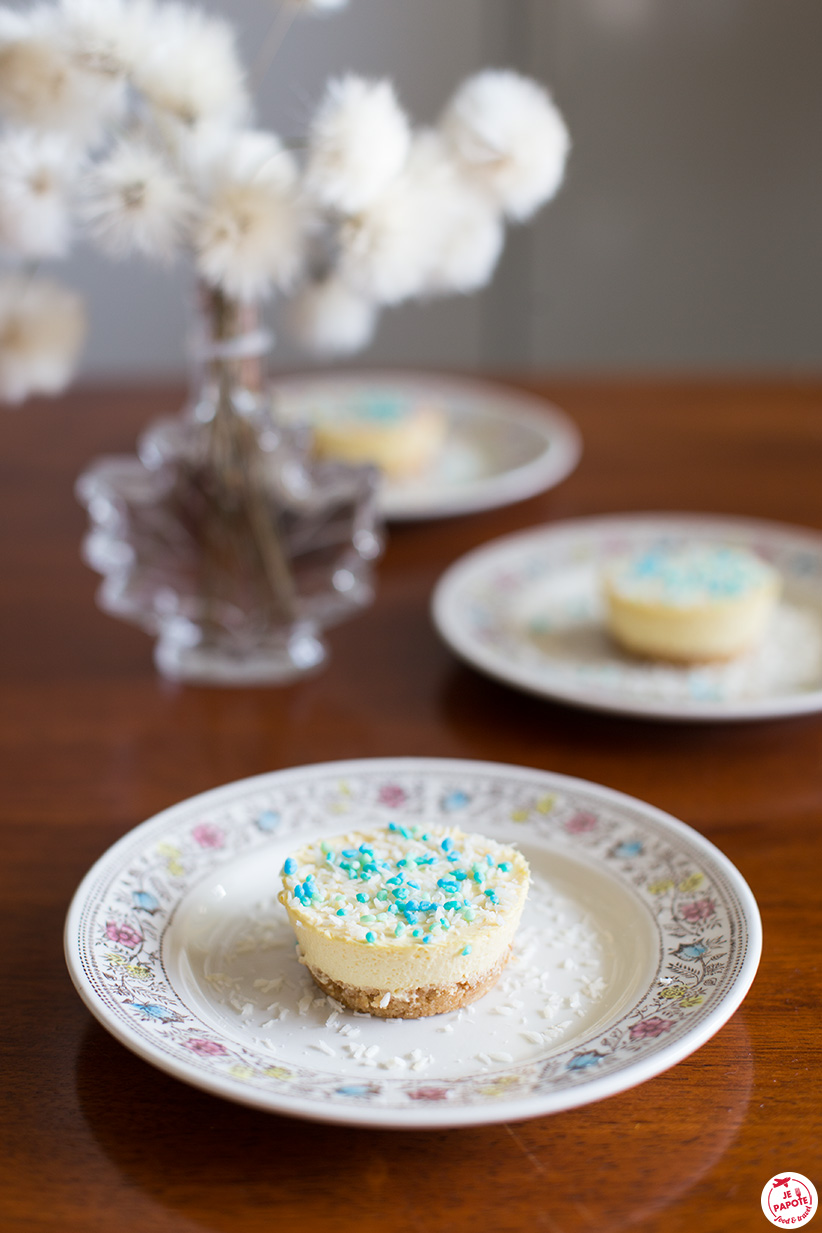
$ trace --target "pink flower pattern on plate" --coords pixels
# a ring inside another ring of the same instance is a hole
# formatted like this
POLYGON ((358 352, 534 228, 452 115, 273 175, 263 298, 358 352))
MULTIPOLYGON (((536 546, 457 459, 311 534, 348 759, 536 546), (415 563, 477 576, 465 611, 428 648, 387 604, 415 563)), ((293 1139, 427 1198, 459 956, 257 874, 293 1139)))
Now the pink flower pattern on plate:
POLYGON ((225 839, 225 835, 222 829, 209 823, 201 823, 193 829, 192 834, 196 842, 202 847, 208 849, 215 849, 223 847, 225 839))
POLYGON ((597 824, 597 819, 595 815, 589 812, 583 811, 578 811, 569 819, 565 822, 565 830, 570 834, 580 834, 588 832, 594 829, 597 824))
POLYGON ((715 912, 715 904, 713 900, 709 898, 704 898, 684 905, 681 909, 681 915, 683 919, 693 924, 703 921, 711 917, 715 912))
POLYGON ((409 1098, 416 1100, 423 1100, 434 1101, 450 1099, 451 1093, 450 1089, 443 1087, 425 1087, 409 1092, 409 1098))
POLYGON ((659 1017, 650 1017, 631 1026, 630 1033, 630 1039, 637 1040, 657 1037, 670 1031, 674 1024, 674 1020, 663 1019, 659 1017))
POLYGON ((205 1056, 222 1056, 227 1055, 227 1051, 224 1046, 217 1042, 205 1039, 190 1039, 184 1043, 186 1047, 198 1055, 205 1056))
POLYGON ((140 945, 143 940, 142 936, 131 926, 125 922, 119 924, 114 921, 109 921, 106 926, 106 935, 110 941, 118 943, 130 948, 134 948, 140 945))
POLYGON ((383 805, 393 808, 399 808, 406 802, 406 792, 399 784, 389 783, 381 786, 378 795, 378 802, 383 805))

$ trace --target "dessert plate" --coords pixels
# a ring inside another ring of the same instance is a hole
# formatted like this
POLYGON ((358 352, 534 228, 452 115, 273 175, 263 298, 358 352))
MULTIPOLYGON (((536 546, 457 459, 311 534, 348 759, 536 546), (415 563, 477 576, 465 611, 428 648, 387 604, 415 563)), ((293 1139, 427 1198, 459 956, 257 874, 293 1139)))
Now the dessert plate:
POLYGON ((401 1128, 464 1125, 533 1117, 599 1100, 653 1077, 696 1050, 726 1022, 744 998, 757 968, 762 943, 758 911, 750 890, 729 860, 688 826, 644 803, 593 784, 536 770, 481 762, 429 759, 375 759, 294 768, 231 784, 174 806, 128 833, 96 863, 77 890, 66 921, 65 944, 69 972, 87 1007, 116 1038, 147 1061, 188 1083, 229 1099, 278 1113, 329 1122, 401 1128), (284 856, 307 839, 387 821, 416 822, 459 826, 520 847, 530 862, 534 880, 511 962, 496 987, 470 1009, 420 1020, 385 1020, 344 1010, 320 993, 296 958, 294 936, 275 897, 284 856))
POLYGON ((572 520, 529 530, 488 543, 455 562, 440 579, 433 595, 433 619, 442 637, 463 659, 498 679, 538 695, 594 709, 671 720, 736 720, 780 717, 822 710, 822 535, 798 528, 754 520, 697 515, 636 514, 572 520), (599 578, 604 564, 615 555, 663 543, 675 545, 696 539, 748 547, 775 566, 783 578, 783 595, 765 639, 755 651, 723 664, 678 667, 633 658, 618 649, 605 630, 599 578))
POLYGON ((383 480, 380 505, 387 520, 408 521, 452 516, 503 506, 529 497, 555 486, 577 466, 581 452, 581 438, 573 422, 559 409, 539 397, 499 385, 435 374, 418 374, 388 371, 363 373, 340 372, 305 378, 278 379, 276 389, 279 410, 289 421, 309 421, 320 405, 326 410, 336 402, 348 404, 359 395, 368 400, 389 394, 405 399, 423 400, 442 405, 448 420, 446 440, 435 464, 420 475, 404 481, 383 480))

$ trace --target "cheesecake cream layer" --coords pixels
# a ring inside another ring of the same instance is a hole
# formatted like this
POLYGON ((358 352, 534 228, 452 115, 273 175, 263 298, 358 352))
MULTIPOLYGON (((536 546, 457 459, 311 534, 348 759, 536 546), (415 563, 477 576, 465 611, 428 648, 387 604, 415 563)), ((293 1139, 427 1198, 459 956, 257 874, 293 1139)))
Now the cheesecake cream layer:
POLYGON ((764 635, 780 592, 780 579, 776 571, 752 553, 740 548, 696 544, 678 548, 657 548, 617 562, 605 572, 604 587, 609 631, 620 644, 633 653, 672 661, 693 662, 728 659, 754 647, 764 635))
POLYGON ((456 828, 392 826, 388 828, 363 830, 308 845, 296 850, 284 864, 280 897, 292 922, 306 966, 314 973, 344 987, 392 996, 457 986, 478 987, 508 954, 527 894, 530 870, 520 852, 480 836, 464 834, 456 828))

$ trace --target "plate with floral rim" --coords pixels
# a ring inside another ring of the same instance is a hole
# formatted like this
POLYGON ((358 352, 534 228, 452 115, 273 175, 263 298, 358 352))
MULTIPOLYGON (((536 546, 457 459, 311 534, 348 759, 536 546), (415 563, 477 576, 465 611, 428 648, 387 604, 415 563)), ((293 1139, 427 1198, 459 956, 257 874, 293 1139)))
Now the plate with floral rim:
POLYGON ((127 833, 92 867, 75 894, 65 924, 65 951, 70 974, 83 1001, 106 1029, 140 1057, 181 1080, 222 1097, 279 1114, 335 1123, 401 1128, 458 1126, 536 1117, 595 1101, 638 1085, 683 1060, 716 1033, 740 1005, 755 975, 762 947, 755 897, 731 862, 701 835, 653 806, 592 783, 525 767, 462 760, 401 758, 360 760, 291 768, 233 783, 175 805, 127 833), (345 1010, 323 995, 297 960, 294 936, 276 899, 281 865, 291 849, 313 838, 393 821, 400 825, 449 825, 518 845, 531 864, 533 882, 511 961, 496 987, 470 1008, 421 1020, 385 1020, 345 1010))
POLYGON ((592 709, 666 720, 713 721, 766 719, 822 711, 822 533, 767 521, 697 514, 636 513, 569 520, 530 529, 489 542, 459 559, 439 578, 432 600, 433 620, 441 636, 465 661, 503 682, 540 696, 592 709), (675 547, 695 540, 747 548, 773 565, 782 577, 783 593, 765 637, 753 651, 724 663, 680 667, 639 659, 622 652, 606 633, 600 578, 604 567, 614 556, 664 545, 675 547))
POLYGON ((389 521, 413 521, 453 516, 505 506, 530 497, 557 485, 576 468, 582 449, 580 434, 570 417, 553 404, 536 395, 499 384, 441 374, 386 371, 324 373, 318 376, 278 378, 275 389, 279 412, 289 421, 310 423, 313 415, 357 400, 422 401, 443 407, 447 422, 445 442, 432 464, 418 475, 401 480, 383 479, 380 493, 380 509, 389 521))

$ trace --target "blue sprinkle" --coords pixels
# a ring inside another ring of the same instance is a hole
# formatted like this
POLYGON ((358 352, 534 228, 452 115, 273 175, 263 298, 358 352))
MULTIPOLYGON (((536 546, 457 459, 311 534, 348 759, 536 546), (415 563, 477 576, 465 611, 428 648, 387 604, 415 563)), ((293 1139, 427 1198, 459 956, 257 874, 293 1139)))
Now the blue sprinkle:
POLYGON ((408 865, 408 861, 405 857, 397 861, 396 864, 398 868, 403 868, 408 865))
POLYGON ((279 824, 280 818, 279 814, 270 810, 266 810, 261 813, 257 819, 257 825, 260 830, 266 833, 270 833, 276 829, 279 824))
POLYGON ((284 873, 288 876, 294 873, 297 868, 297 862, 291 857, 286 859, 284 866, 284 873))
POLYGON ((420 890, 420 885, 412 881, 410 881, 406 884, 410 887, 416 890, 420 890))
POLYGON ((369 856, 373 856, 373 849, 369 847, 365 844, 360 844, 359 851, 364 854, 369 856))
POLYGON ((483 892, 490 900, 493 904, 497 902, 497 897, 495 891, 492 889, 487 889, 483 892))
POLYGON ((371 931, 367 931, 365 939, 368 944, 373 944, 376 940, 375 934, 371 931))
POLYGON ((441 846, 442 850, 446 852, 453 847, 453 842, 451 838, 447 837, 442 841, 441 846))
POLYGON ((342 855, 347 858, 351 859, 359 856, 359 849, 346 849, 348 850, 343 850, 342 855))
POLYGON ((503 861, 498 864, 497 868, 504 872, 509 872, 512 867, 511 862, 503 861))
POLYGON ((463 949, 461 953, 464 957, 471 953, 471 945, 466 945, 463 949))
POLYGON ((486 861, 487 865, 493 868, 494 863, 492 858, 490 854, 486 854, 486 861))
POLYGON ((402 876, 401 874, 386 880, 386 885, 399 885, 402 881, 402 876))
POLYGON ((453 877, 458 881, 465 880, 467 876, 466 872, 462 870, 458 870, 453 873, 453 877))
POLYGON ((344 908, 340 908, 336 910, 336 915, 340 916, 344 916, 346 913, 346 909, 344 908))
POLYGON ((401 936, 405 930, 405 925, 401 922, 396 925, 394 936, 397 937, 401 936))
POLYGON ((404 839, 409 839, 412 837, 410 831, 404 827, 400 827, 400 833, 404 839))
POLYGON ((417 937, 421 936, 421 930, 418 928, 414 928, 412 931, 412 936, 417 937))
POLYGON ((458 886, 456 882, 451 882, 446 879, 440 879, 437 884, 444 890, 448 892, 455 892, 458 890, 458 886))
POLYGON ((459 901, 455 900, 450 900, 443 905, 446 910, 456 909, 460 907, 459 901))
POLYGON ((424 944, 428 944, 431 940, 431 935, 429 934, 424 936, 423 936, 422 940, 424 944))
POLYGON ((360 891, 356 896, 357 901, 364 903, 368 902, 368 896, 360 891))
POLYGON ((452 851, 447 854, 447 859, 450 861, 456 861, 460 859, 459 853, 455 851, 452 851))

